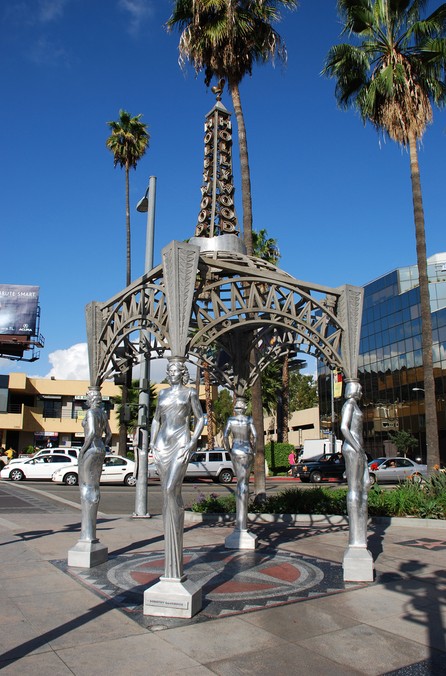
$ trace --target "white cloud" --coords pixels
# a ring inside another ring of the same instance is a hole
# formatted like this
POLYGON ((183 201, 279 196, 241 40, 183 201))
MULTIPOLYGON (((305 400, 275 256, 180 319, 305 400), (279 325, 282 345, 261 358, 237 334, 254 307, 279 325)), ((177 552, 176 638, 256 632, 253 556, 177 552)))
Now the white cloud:
POLYGON ((119 6, 125 11, 129 13, 130 17, 129 32, 134 35, 138 33, 141 26, 145 19, 152 15, 153 11, 152 3, 147 0, 119 0, 119 6))
POLYGON ((48 355, 48 360, 52 366, 51 371, 44 377, 49 378, 53 377, 57 379, 80 380, 89 380, 89 367, 87 343, 78 343, 66 349, 56 350, 48 355))
POLYGON ((68 2, 68 0, 41 0, 39 9, 40 11, 40 19, 42 23, 47 23, 59 19, 62 15, 64 9, 68 2))
MULTIPOLYGON (((87 343, 78 343, 66 349, 62 349, 51 352, 48 356, 48 360, 52 367, 48 374, 43 377, 48 378, 76 380, 89 380, 89 372, 88 349, 87 343)), ((162 382, 165 379, 168 361, 164 358, 151 360, 150 367, 150 381, 154 383, 162 382)), ((137 364, 133 369, 133 378, 138 380, 140 367, 137 364)), ((188 368, 192 380, 195 377, 195 370, 193 366, 189 364, 188 368)))

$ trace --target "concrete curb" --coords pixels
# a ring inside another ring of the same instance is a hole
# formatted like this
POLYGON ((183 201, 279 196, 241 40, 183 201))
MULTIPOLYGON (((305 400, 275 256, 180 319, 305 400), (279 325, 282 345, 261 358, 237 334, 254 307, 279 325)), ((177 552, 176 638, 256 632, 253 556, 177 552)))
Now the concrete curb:
MULTIPOLYGON (((348 526, 348 517, 343 515, 303 514, 260 514, 252 513, 248 515, 249 524, 258 523, 273 523, 292 524, 337 526, 342 525, 348 526)), ((406 527, 415 527, 429 529, 442 529, 446 530, 446 520, 426 519, 411 517, 371 517, 368 521, 370 526, 376 525, 406 527)), ((185 511, 185 519, 190 522, 197 523, 218 523, 229 524, 235 521, 235 514, 205 514, 185 511)))
MULTIPOLYGON (((300 514, 264 514, 250 513, 248 517, 250 523, 274 523, 316 525, 343 525, 348 526, 348 517, 344 515, 300 514)), ((368 521, 369 525, 378 525, 408 527, 417 527, 429 529, 446 529, 446 520, 438 519, 425 519, 413 517, 370 517, 368 521)), ((185 510, 185 520, 194 523, 219 523, 230 524, 235 521, 235 513, 221 514, 203 514, 185 510)), ((55 501, 80 510, 80 505, 66 499, 51 494, 51 499, 55 501)), ((20 485, 21 489, 36 493, 48 497, 47 492, 27 486, 20 485)), ((98 516, 104 518, 110 515, 98 511, 98 516)))

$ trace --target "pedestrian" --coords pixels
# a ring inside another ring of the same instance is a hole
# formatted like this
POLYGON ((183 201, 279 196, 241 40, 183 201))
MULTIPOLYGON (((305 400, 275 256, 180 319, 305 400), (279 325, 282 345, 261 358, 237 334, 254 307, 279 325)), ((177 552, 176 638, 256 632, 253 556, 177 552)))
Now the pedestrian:
POLYGON ((290 466, 289 474, 294 477, 295 477, 296 467, 296 462, 297 460, 296 456, 295 451, 291 451, 288 457, 288 461, 290 466))

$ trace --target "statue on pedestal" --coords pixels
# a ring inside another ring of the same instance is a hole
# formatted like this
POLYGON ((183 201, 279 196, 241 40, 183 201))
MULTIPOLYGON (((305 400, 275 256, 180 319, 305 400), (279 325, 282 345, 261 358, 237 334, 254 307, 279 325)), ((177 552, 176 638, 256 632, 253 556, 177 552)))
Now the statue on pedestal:
POLYGON ((106 445, 110 444, 112 436, 107 416, 102 406, 102 399, 100 389, 95 387, 90 387, 86 397, 89 408, 82 423, 85 437, 84 443, 79 453, 79 482, 82 513, 81 532, 80 540, 92 542, 96 540, 96 527, 97 515, 100 497, 100 478, 104 461, 106 445), (105 442, 103 438, 105 433, 105 442))
POLYGON ((186 387, 189 377, 183 358, 170 358, 167 373, 167 378, 170 384, 169 388, 161 390, 152 424, 150 445, 160 477, 163 494, 163 514, 165 537, 165 570, 164 579, 183 580, 183 544, 184 506, 181 493, 182 484, 190 456, 195 450, 204 425, 204 417, 196 390, 186 387), (194 416, 194 428, 191 436, 190 425, 191 416, 194 416))
POLYGON ((368 491, 370 483, 367 458, 363 446, 363 415, 357 403, 363 394, 360 382, 353 381, 347 381, 345 393, 346 401, 343 406, 342 413, 341 430, 344 436, 343 453, 345 459, 348 484, 347 505, 350 524, 349 535, 349 545, 367 547, 367 511, 368 491))
POLYGON ((252 418, 246 415, 246 401, 240 397, 235 400, 234 415, 228 419, 224 432, 224 448, 230 452, 237 479, 236 516, 236 522, 234 531, 225 541, 225 547, 230 548, 255 548, 257 538, 247 531, 247 519, 249 495, 249 479, 253 464, 257 437, 252 418), (232 448, 229 442, 232 436, 232 448))
POLYGON ((89 408, 82 423, 85 437, 84 443, 79 453, 79 479, 81 510, 81 531, 80 538, 76 546, 68 552, 68 565, 88 568, 106 561, 108 556, 108 548, 100 544, 96 536, 97 515, 100 497, 100 479, 105 456, 106 445, 110 444, 112 436, 107 416, 102 406, 102 399, 99 387, 90 387, 87 393, 87 404, 89 408))
POLYGON ((341 430, 344 437, 343 454, 345 460, 348 485, 347 500, 347 508, 349 519, 349 545, 344 557, 344 580, 360 580, 364 581, 373 580, 373 562, 371 554, 367 550, 368 491, 370 487, 370 482, 367 458, 363 444, 363 415, 358 403, 362 395, 362 389, 359 381, 352 379, 346 381, 345 396, 346 400, 342 409, 341 430))

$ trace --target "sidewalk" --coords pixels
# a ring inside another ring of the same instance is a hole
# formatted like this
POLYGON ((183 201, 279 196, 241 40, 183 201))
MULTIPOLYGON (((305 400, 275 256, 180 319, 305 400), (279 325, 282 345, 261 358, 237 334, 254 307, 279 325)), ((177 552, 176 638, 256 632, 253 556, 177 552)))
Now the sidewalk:
POLYGON ((346 585, 342 581, 341 561, 347 542, 347 527, 340 518, 301 521, 263 520, 257 516, 250 529, 259 536, 259 549, 250 558, 224 549, 223 543, 232 526, 214 521, 196 521, 196 514, 186 518, 184 542, 186 573, 191 576, 201 574, 205 585, 203 610, 193 620, 174 620, 142 616, 136 605, 149 578, 156 579, 163 550, 162 520, 159 516, 146 520, 120 515, 100 515, 97 536, 109 549, 109 564, 86 571, 66 568, 67 551, 78 539, 80 510, 66 501, 55 504, 27 487, 1 483, 0 488, 14 496, 14 506, 6 513, 0 494, 1 610, 0 666, 6 674, 50 676, 106 674, 158 675, 253 674, 257 676, 283 674, 446 674, 446 526, 445 522, 394 519, 370 524, 369 545, 375 560, 377 574, 375 583, 346 585))

